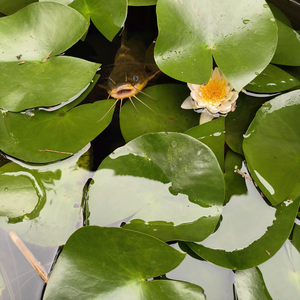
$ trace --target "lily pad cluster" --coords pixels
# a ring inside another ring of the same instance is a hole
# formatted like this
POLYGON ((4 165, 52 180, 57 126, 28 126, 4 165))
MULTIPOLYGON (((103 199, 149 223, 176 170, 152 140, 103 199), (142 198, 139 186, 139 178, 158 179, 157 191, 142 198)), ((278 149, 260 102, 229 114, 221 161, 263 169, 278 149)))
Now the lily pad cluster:
MULTIPOLYGON (((1 67, 0 82, 0 226, 6 232, 15 231, 24 242, 44 247, 64 247, 54 266, 43 299, 235 299, 281 299, 287 295, 289 299, 298 299, 300 292, 299 287, 300 235, 298 212, 300 201, 300 126, 298 116, 300 112, 299 34, 278 8, 261 0, 219 1, 212 3, 208 1, 134 0, 95 1, 89 0, 21 1, 1 1, 0 10, 5 16, 0 18, 1 67), (131 6, 146 6, 156 5, 158 32, 154 55, 157 65, 164 73, 182 82, 159 83, 143 90, 134 101, 135 108, 128 100, 117 114, 112 107, 116 100, 109 99, 87 103, 87 99, 97 88, 100 64, 64 54, 68 49, 81 43, 89 34, 90 22, 107 40, 112 41, 125 24, 131 6), (208 82, 214 65, 219 67, 236 91, 240 91, 236 111, 199 126, 199 115, 193 111, 181 110, 180 105, 190 92, 185 83, 203 84, 208 82), (109 126, 114 114, 118 118, 124 143, 104 158, 99 166, 92 163, 97 154, 89 144, 109 126), (252 92, 259 92, 261 97, 253 97, 252 92)), ((7 266, 0 264, 0 296, 10 291, 6 273, 7 266)))

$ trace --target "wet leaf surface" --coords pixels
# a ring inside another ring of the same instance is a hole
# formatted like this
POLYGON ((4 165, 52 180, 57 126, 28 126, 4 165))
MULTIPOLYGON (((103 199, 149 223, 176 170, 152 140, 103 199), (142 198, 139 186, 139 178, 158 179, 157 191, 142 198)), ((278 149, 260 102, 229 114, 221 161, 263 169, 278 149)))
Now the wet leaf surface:
POLYGON ((165 241, 176 240, 202 240, 213 232, 220 215, 224 198, 224 184, 222 172, 215 156, 209 148, 195 139, 187 135, 176 133, 158 133, 144 135, 130 142, 126 145, 118 149, 103 161, 93 179, 94 181, 89 190, 89 199, 88 203, 90 214, 89 223, 104 226, 120 221, 125 218, 130 219, 124 228, 141 231, 157 237, 165 241))
POLYGON ((289 199, 293 200, 300 196, 299 190, 292 198, 292 190, 298 188, 300 175, 299 171, 300 163, 300 121, 299 117, 300 109, 300 91, 297 90, 286 94, 278 96, 267 103, 261 108, 258 111, 246 133, 243 145, 245 156, 252 176, 257 184, 273 205, 277 205, 283 201, 289 199))
POLYGON ((208 83, 212 70, 212 55, 221 70, 236 90, 240 90, 266 68, 274 53, 277 42, 277 28, 272 14, 265 1, 257 0, 250 2, 246 0, 235 2, 221 1, 213 2, 193 0, 174 1, 169 0, 157 2, 157 14, 159 33, 155 50, 155 59, 160 69, 170 76, 179 80, 196 84, 208 83))
POLYGON ((186 85, 178 84, 164 84, 160 85, 155 85, 142 91, 148 95, 139 93, 137 97, 152 109, 148 108, 137 100, 133 99, 136 109, 134 107, 129 101, 122 107, 120 117, 120 127, 125 140, 129 141, 145 133, 160 132, 183 132, 199 124, 200 115, 190 110, 185 110, 180 107, 182 103, 189 95, 189 90, 186 85))
POLYGON ((77 58, 62 56, 57 56, 66 50, 78 41, 88 28, 88 23, 78 12, 66 6, 56 3, 46 2, 44 3, 34 3, 12 15, 0 19, 0 36, 2 53, 0 60, 1 71, 0 78, 0 108, 12 111, 20 111, 29 108, 41 106, 52 106, 68 100, 77 94, 90 83, 100 65, 77 58))
POLYGON ((119 228, 103 228, 95 226, 89 226, 77 230, 68 240, 53 271, 43 299, 61 299, 65 298, 80 299, 159 299, 163 300, 168 299, 205 299, 201 287, 188 283, 169 280, 146 280, 164 274, 179 265, 185 256, 185 254, 176 250, 164 243, 154 238, 144 234, 119 228))

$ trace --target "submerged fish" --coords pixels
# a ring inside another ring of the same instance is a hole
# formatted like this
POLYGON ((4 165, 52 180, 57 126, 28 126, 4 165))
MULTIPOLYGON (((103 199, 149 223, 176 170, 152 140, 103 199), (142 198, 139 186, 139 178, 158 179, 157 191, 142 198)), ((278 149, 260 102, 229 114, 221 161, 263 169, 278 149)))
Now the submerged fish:
POLYGON ((121 104, 124 98, 129 98, 135 108, 135 106, 131 98, 132 96, 141 102, 150 109, 152 109, 136 97, 136 94, 140 93, 150 80, 156 76, 161 71, 159 70, 149 75, 145 66, 145 60, 146 48, 142 40, 137 35, 126 41, 126 32, 123 32, 121 46, 118 50, 115 57, 113 70, 108 78, 108 80, 106 88, 109 95, 117 100, 101 120, 105 117, 108 112, 113 108, 118 100, 121 100, 121 104))

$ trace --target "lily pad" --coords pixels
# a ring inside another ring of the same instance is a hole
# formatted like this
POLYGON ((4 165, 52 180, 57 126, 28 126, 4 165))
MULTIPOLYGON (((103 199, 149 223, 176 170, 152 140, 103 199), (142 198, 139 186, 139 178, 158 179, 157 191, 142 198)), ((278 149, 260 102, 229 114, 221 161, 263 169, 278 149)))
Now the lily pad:
MULTIPOLYGON (((260 271, 256 268, 250 268, 252 269, 243 270, 239 271, 239 270, 235 272, 235 285, 237 293, 239 299, 247 299, 274 300, 274 298, 271 298, 266 287, 264 282, 260 271)), ((280 295, 282 296, 284 293, 281 291, 280 295)), ((286 288, 284 286, 284 291, 286 288)))
MULTIPOLYGON (((285 200, 289 199, 291 192, 299 181, 300 175, 299 171, 300 165, 300 121, 299 117, 300 109, 300 89, 286 94, 278 96, 267 103, 263 107, 259 109, 253 121, 247 131, 245 137, 243 144, 244 153, 252 176, 263 192, 272 204, 276 205, 285 200)), ((295 197, 300 196, 299 190, 295 197)))
POLYGON ((289 299, 298 299, 300 294, 300 287, 299 283, 300 273, 300 255, 296 248, 295 248, 288 239, 285 244, 281 248, 272 259, 259 266, 258 267, 262 274, 264 281, 271 296, 273 300, 280 300, 284 298, 289 299))
MULTIPOLYGON (((292 202, 286 201, 276 206, 275 208, 267 204, 255 188, 253 183, 245 179, 248 191, 247 195, 233 195, 230 200, 224 207, 222 213, 222 220, 216 232, 200 243, 187 243, 190 248, 199 256, 217 265, 231 269, 245 270, 256 266, 270 259, 283 245, 291 232, 298 209, 300 201, 300 196, 292 202)), ((243 167, 241 171, 245 172, 247 168, 243 167)))
POLYGON ((105 129, 109 124, 113 114, 113 109, 101 120, 101 119, 113 104, 113 100, 98 101, 92 104, 86 104, 70 109, 75 103, 71 103, 59 109, 51 111, 43 110, 39 109, 29 110, 24 113, 15 113, 7 112, 0 120, 0 149, 7 154, 16 157, 25 161, 41 163, 55 161, 72 155, 81 149, 105 129))
POLYGON ((225 136, 225 140, 227 144, 233 151, 238 153, 244 155, 242 144, 244 139, 244 135, 246 132, 255 115, 257 110, 260 108, 263 103, 270 99, 270 97, 265 97, 261 98, 248 96, 243 93, 240 93, 239 98, 237 102, 237 106, 235 112, 229 113, 225 120, 225 129, 226 131, 225 136))
POLYGON ((67 298, 78 299, 156 299, 160 300, 183 299, 205 299, 201 287, 189 283, 167 280, 146 280, 164 274, 179 265, 185 256, 185 254, 176 250, 164 243, 154 238, 144 234, 119 228, 103 228, 95 226, 87 226, 76 231, 68 240, 54 268, 46 288, 44 299, 62 299, 67 298))
POLYGON ((92 175, 85 169, 80 167, 83 159, 79 157, 89 149, 87 147, 71 158, 55 163, 42 166, 34 166, 20 162, 7 164, 0 169, 0 185, 1 194, 0 207, 4 206, 4 212, 1 208, 0 227, 8 232, 12 230, 16 232, 23 240, 43 246, 58 246, 63 244, 73 232, 83 224, 81 213, 82 190, 86 182, 92 175))
POLYGON ((224 155, 225 137, 224 133, 225 127, 225 117, 220 117, 217 119, 203 124, 195 127, 185 132, 185 134, 189 135, 197 139, 209 147, 214 153, 217 158, 222 170, 224 170, 224 155))
POLYGON ((224 198, 224 182, 222 172, 216 158, 211 150, 206 145, 187 135, 176 133, 155 133, 142 136, 130 142, 123 147, 119 148, 102 162, 93 179, 93 183, 90 187, 88 205, 90 213, 89 223, 104 226, 114 223, 120 222, 125 218, 130 221, 123 227, 150 234, 165 241, 175 240, 200 241, 210 235, 214 230, 218 222, 224 198))
POLYGON ((189 90, 186 85, 178 84, 163 84, 161 85, 156 85, 143 90, 144 94, 138 94, 137 97, 152 109, 150 109, 137 100, 133 99, 136 109, 134 107, 129 101, 122 107, 120 115, 120 127, 125 140, 129 141, 145 133, 160 132, 164 131, 169 132, 183 132, 199 124, 199 115, 190 110, 185 110, 180 107, 185 98, 189 95, 189 90))
POLYGON ((103 0, 74 0, 69 6, 75 9, 81 13, 87 20, 92 19, 93 23, 102 34, 111 42, 114 37, 124 24, 127 14, 127 0, 109 0, 111 1, 103 0))
POLYGON ((13 222, 13 219, 20 217, 23 219, 23 216, 28 215, 33 211, 39 202, 40 198, 42 198, 37 188, 36 182, 34 176, 28 172, 18 165, 13 163, 10 163, 0 168, 0 216, 3 217, 3 216, 8 218, 8 222, 13 222))
POLYGON ((269 64, 266 69, 253 80, 244 88, 248 90, 259 93, 273 93, 290 89, 295 87, 300 86, 300 81, 296 78, 290 74, 286 72, 280 68, 271 64, 269 64))
POLYGON ((2 53, 0 60, 1 71, 0 78, 0 108, 11 111, 20 111, 29 108, 41 106, 52 106, 68 100, 80 92, 91 81, 100 65, 76 58, 64 56, 57 56, 76 43, 87 30, 88 24, 84 18, 72 8, 57 3, 45 2, 31 4, 14 14, 0 19, 0 36, 2 53))
POLYGON ((277 42, 277 27, 272 14, 265 1, 257 0, 249 2, 248 0, 232 1, 183 0, 179 1, 166 0, 157 2, 157 14, 159 33, 155 49, 155 59, 160 69, 165 73, 179 80, 196 84, 202 84, 208 82, 212 71, 212 55, 218 66, 236 90, 239 91, 248 83, 264 70, 271 60, 275 51, 277 42))

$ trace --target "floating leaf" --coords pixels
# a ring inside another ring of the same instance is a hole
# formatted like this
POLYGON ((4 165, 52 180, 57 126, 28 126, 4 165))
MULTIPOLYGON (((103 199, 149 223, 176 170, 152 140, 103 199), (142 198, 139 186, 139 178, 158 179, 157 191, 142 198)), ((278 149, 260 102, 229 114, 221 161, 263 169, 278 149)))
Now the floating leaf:
POLYGON ((88 206, 90 213, 89 223, 104 226, 130 218, 130 222, 123 227, 144 232, 166 241, 174 240, 201 241, 213 232, 218 222, 224 198, 224 183, 221 169, 212 151, 202 143, 187 135, 176 133, 156 133, 144 135, 130 142, 123 147, 119 148, 102 162, 93 179, 94 183, 90 186, 88 206))
POLYGON ((225 137, 224 133, 225 121, 225 117, 220 117, 217 119, 197 126, 185 132, 185 134, 189 135, 197 139, 201 142, 208 146, 214 153, 217 158, 222 170, 224 170, 224 153, 225 137))
POLYGON ((0 168, 0 217, 6 217, 11 220, 8 222, 13 222, 12 219, 20 217, 23 219, 23 216, 29 215, 33 211, 37 205, 42 195, 40 195, 37 186, 34 176, 28 172, 23 168, 13 163, 10 163, 0 168))
POLYGON ((58 246, 64 244, 70 235, 78 228, 82 226, 83 222, 81 212, 82 191, 86 182, 91 175, 88 171, 79 166, 82 160, 80 157, 87 149, 87 148, 70 158, 56 163, 42 166, 34 166, 19 162, 7 164, 0 169, 0 183, 1 197, 0 204, 1 210, 0 223, 0 227, 8 232, 12 230, 16 232, 23 240, 43 246, 58 246), (2 211, 3 203, 6 209, 2 211), (7 208, 11 208, 7 213, 7 208), (4 189, 8 187, 8 191, 4 189))
MULTIPOLYGON (((259 109, 253 121, 247 131, 243 144, 244 153, 252 176, 270 202, 275 206, 285 200, 289 199, 291 192, 296 186, 299 180, 300 176, 299 170, 300 166, 300 121, 299 117, 300 111, 300 90, 297 90, 274 98, 259 109)), ((294 197, 300 196, 299 192, 294 197)))
POLYGON ((76 231, 68 240, 53 270, 45 292, 44 299, 62 299, 66 298, 75 299, 156 299, 160 300, 183 299, 205 299, 201 287, 189 283, 167 280, 146 280, 168 272, 180 264, 186 254, 176 250, 164 243, 154 238, 144 234, 119 228, 103 228, 95 226, 87 226, 76 231))
MULTIPOLYGON (((291 202, 284 202, 274 208, 265 202, 255 188, 252 182, 245 180, 249 192, 245 195, 233 195, 230 200, 224 207, 222 211, 222 220, 216 232, 200 243, 187 243, 190 248, 199 256, 215 264, 226 268, 243 270, 254 267, 270 259, 281 247, 289 236, 293 226, 295 217, 297 213, 300 201, 300 197, 291 202)), ((246 168, 244 166, 241 171, 245 172, 246 168)))
POLYGON ((239 270, 235 272, 235 285, 237 293, 239 299, 249 299, 272 300, 267 290, 261 274, 259 270, 256 268, 252 268, 250 269, 239 271, 239 270))
POLYGON ((212 69, 212 55, 217 64, 234 88, 239 91, 262 71, 266 68, 272 58, 276 48, 277 40, 277 27, 271 12, 264 0, 247 1, 249 0, 233 1, 226 1, 184 0, 178 1, 167 0, 157 2, 157 13, 159 33, 155 49, 155 59, 160 69, 165 73, 179 80, 197 84, 207 83, 211 75, 212 69))
POLYGON ((280 68, 271 64, 269 64, 266 69, 253 80, 244 88, 248 90, 259 93, 273 93, 290 89, 295 87, 300 86, 300 81, 291 75, 280 68))
POLYGON ((300 273, 300 255, 296 248, 293 246, 288 239, 285 244, 281 248, 272 259, 257 267, 260 269, 267 288, 273 300, 287 299, 298 299, 300 294, 300 287, 299 283, 300 273))
POLYGON ((69 6, 75 9, 81 13, 87 20, 92 19, 93 23, 102 34, 110 41, 111 41, 121 28, 124 24, 127 14, 127 0, 109 0, 111 1, 103 0, 74 0, 69 6))
POLYGON ((238 153, 244 155, 242 147, 242 143, 244 138, 244 135, 248 128, 255 115, 256 111, 260 108, 263 103, 270 99, 266 97, 262 98, 253 97, 245 95, 244 93, 240 93, 239 98, 237 102, 237 106, 234 112, 228 114, 228 115, 225 119, 225 140, 227 144, 233 151, 238 153))
POLYGON ((109 124, 113 114, 113 109, 101 120, 112 104, 114 100, 98 101, 92 104, 86 104, 70 109, 73 103, 69 105, 53 111, 39 110, 41 109, 30 110, 25 113, 6 113, 0 120, 0 147, 3 152, 10 155, 26 161, 41 163, 55 161, 69 156, 77 152, 92 140, 106 128, 109 124))
POLYGON ((189 110, 185 110, 181 108, 181 104, 189 94, 189 90, 186 85, 176 84, 165 84, 161 85, 155 85, 142 91, 148 95, 140 94, 136 96, 153 110, 151 110, 137 100, 133 99, 136 109, 133 106, 129 101, 122 107, 120 117, 120 125, 122 133, 126 141, 129 141, 145 133, 160 132, 164 131, 169 132, 183 132, 199 124, 199 115, 189 110))
POLYGON ((2 53, 0 60, 1 71, 0 78, 0 108, 12 111, 20 111, 29 108, 41 106, 52 106, 68 100, 77 94, 87 86, 94 76, 99 64, 92 63, 78 58, 57 55, 63 52, 76 43, 87 30, 88 24, 84 18, 77 12, 69 7, 57 3, 45 2, 43 3, 34 3, 12 15, 0 19, 0 36, 2 53))

